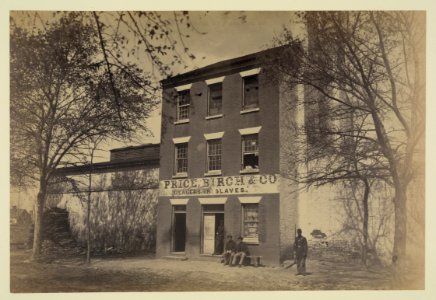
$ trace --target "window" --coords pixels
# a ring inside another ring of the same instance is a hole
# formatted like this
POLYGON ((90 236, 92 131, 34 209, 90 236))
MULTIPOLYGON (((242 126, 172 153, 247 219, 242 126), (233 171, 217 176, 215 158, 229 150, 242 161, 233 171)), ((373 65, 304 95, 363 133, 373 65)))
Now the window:
POLYGON ((248 110, 258 108, 259 104, 258 89, 258 76, 256 75, 252 75, 243 78, 243 105, 242 109, 244 110, 248 110))
POLYGON ((188 143, 181 143, 175 145, 175 168, 176 174, 185 173, 187 173, 188 167, 188 143))
POLYGON ((207 170, 210 171, 217 171, 221 170, 221 139, 215 139, 211 140, 207 140, 207 170))
POLYGON ((243 220, 242 229, 244 240, 245 241, 258 242, 259 232, 259 227, 258 208, 260 206, 256 203, 252 203, 248 204, 244 204, 242 205, 243 211, 243 220))
POLYGON ((243 135, 242 138, 242 169, 245 170, 258 170, 259 162, 258 138, 258 134, 251 134, 249 135, 243 135))
POLYGON ((221 114, 222 112, 222 83, 217 83, 209 85, 208 104, 208 113, 207 111, 208 116, 212 116, 221 114))
POLYGON ((188 120, 189 118, 190 95, 190 90, 184 90, 178 92, 177 105, 177 121, 184 120, 188 120))

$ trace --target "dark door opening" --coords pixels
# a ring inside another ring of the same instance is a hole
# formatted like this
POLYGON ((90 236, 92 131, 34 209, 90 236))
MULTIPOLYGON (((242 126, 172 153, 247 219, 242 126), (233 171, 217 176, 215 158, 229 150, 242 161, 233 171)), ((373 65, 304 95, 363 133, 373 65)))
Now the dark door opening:
POLYGON ((176 252, 184 252, 185 250, 186 234, 186 213, 182 213, 178 212, 179 213, 174 213, 174 218, 173 245, 173 251, 176 252))
POLYGON ((224 247, 225 234, 224 229, 224 213, 215 213, 215 226, 216 230, 215 237, 215 249, 214 254, 219 255, 223 253, 224 247))

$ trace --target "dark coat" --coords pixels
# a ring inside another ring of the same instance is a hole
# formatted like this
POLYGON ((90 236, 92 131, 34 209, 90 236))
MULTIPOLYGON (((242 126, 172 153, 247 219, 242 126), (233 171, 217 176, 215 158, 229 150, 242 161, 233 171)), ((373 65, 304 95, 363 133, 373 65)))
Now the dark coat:
POLYGON ((236 243, 234 242, 236 241, 230 240, 226 242, 224 250, 226 251, 230 251, 234 252, 236 248, 236 243))
POLYGON ((308 246, 306 238, 302 236, 298 237, 298 235, 295 239, 294 246, 294 250, 297 257, 306 257, 307 255, 308 250, 308 246))
POLYGON ((237 254, 239 252, 244 252, 247 256, 248 254, 248 248, 247 244, 242 241, 236 244, 236 250, 237 254))

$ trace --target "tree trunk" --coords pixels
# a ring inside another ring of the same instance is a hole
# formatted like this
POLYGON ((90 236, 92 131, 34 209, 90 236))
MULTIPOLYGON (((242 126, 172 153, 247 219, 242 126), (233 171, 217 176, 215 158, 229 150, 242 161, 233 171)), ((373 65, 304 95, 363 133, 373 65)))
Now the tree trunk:
POLYGON ((404 266, 406 258, 406 242, 407 230, 406 199, 406 192, 405 188, 396 185, 395 194, 395 230, 393 252, 393 262, 399 265, 404 266))
POLYGON ((42 241, 42 227, 43 215, 45 203, 46 193, 45 188, 44 188, 42 183, 39 185, 41 186, 37 196, 37 200, 35 208, 34 232, 34 234, 32 260, 36 260, 40 257, 41 253, 42 241))
POLYGON ((93 159, 94 153, 92 150, 91 155, 90 170, 88 186, 87 208, 86 229, 87 250, 86 257, 86 263, 89 264, 91 263, 90 253, 91 251, 91 225, 90 221, 91 211, 91 204, 92 184, 92 179, 93 163, 93 159))
POLYGON ((362 261, 365 266, 367 264, 368 244, 368 235, 369 237, 368 230, 369 211, 368 204, 368 200, 370 192, 370 187, 367 179, 364 179, 365 188, 364 193, 362 204, 363 204, 363 242, 362 257, 362 261))
POLYGON ((89 192, 88 194, 87 205, 86 232, 87 249, 86 256, 86 263, 89 264, 90 264, 91 260, 90 257, 91 247, 91 243, 90 216, 90 211, 91 193, 89 192))

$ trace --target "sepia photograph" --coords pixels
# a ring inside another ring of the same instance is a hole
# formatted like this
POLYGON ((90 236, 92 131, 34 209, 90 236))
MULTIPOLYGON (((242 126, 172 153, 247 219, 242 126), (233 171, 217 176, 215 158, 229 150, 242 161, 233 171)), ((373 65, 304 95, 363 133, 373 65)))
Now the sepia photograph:
POLYGON ((425 9, 357 10, 199 10, 57 10, 12 9, 8 10, 9 134, 9 291, 12 295, 42 293, 119 292, 356 291, 426 291, 426 232, 433 230, 426 225, 426 97, 428 22, 429 15, 425 9))

